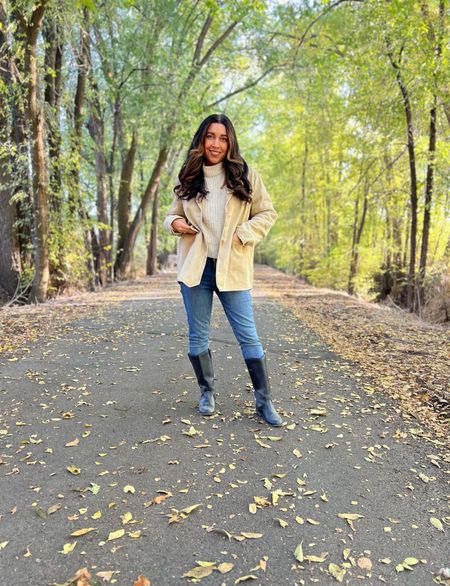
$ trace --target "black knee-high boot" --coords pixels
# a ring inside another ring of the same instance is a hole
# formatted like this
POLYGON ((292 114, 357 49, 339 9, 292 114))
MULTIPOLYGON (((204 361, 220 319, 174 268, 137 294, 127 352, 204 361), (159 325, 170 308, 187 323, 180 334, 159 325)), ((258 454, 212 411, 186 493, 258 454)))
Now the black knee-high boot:
POLYGON ((256 413, 260 416, 270 425, 278 427, 283 423, 282 419, 275 409, 272 399, 265 355, 259 359, 246 359, 245 361, 253 384, 256 403, 256 413))
POLYGON ((199 412, 203 415, 213 415, 215 407, 214 394, 214 374, 211 354, 209 348, 208 350, 198 355, 194 355, 188 354, 190 360, 196 375, 201 394, 199 402, 199 412))

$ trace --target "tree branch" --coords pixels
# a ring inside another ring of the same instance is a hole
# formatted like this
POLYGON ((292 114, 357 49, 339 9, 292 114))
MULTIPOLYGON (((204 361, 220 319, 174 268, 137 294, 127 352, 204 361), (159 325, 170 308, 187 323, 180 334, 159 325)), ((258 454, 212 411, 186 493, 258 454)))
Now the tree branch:
POLYGON ((200 68, 208 61, 212 54, 226 39, 231 33, 240 21, 233 21, 229 26, 214 42, 208 50, 204 56, 199 63, 200 68))
POLYGON ((46 3, 47 5, 49 0, 41 0, 39 4, 34 11, 32 17, 31 22, 29 26, 32 29, 39 29, 45 10, 46 5, 46 3))
POLYGON ((193 57, 192 62, 195 65, 199 64, 200 60, 200 56, 204 43, 207 34, 212 22, 212 17, 209 12, 204 23, 201 31, 197 40, 197 41, 193 57))
POLYGON ((243 86, 227 94, 214 102, 207 105, 206 108, 211 108, 216 105, 250 88, 255 86, 264 78, 272 72, 279 69, 282 69, 288 65, 287 63, 284 64, 276 65, 269 68, 264 72, 256 79, 249 82, 243 86))
POLYGON ((307 34, 315 24, 332 10, 336 7, 345 2, 363 2, 366 0, 337 0, 331 4, 322 12, 311 21, 304 31, 302 35, 299 40, 299 43, 296 49, 295 54, 296 58, 298 51, 304 42, 307 34))
POLYGON ((131 70, 130 71, 125 77, 126 78, 122 79, 117 88, 119 90, 123 87, 132 75, 136 72, 148 72, 149 68, 148 67, 144 67, 140 68, 136 67, 131 70))

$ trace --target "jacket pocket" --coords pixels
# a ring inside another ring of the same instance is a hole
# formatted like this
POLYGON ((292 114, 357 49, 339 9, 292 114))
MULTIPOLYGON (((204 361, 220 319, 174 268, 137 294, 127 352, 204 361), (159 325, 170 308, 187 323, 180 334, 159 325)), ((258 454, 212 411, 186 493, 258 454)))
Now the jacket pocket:
POLYGON ((253 268, 254 246, 250 244, 243 245, 238 243, 233 242, 231 247, 228 268, 227 281, 231 288, 238 290, 251 288, 251 284, 253 275, 253 268))
POLYGON ((232 240, 232 244, 231 249, 235 251, 235 252, 239 254, 243 254, 245 249, 245 245, 240 242, 236 242, 233 238, 232 240))

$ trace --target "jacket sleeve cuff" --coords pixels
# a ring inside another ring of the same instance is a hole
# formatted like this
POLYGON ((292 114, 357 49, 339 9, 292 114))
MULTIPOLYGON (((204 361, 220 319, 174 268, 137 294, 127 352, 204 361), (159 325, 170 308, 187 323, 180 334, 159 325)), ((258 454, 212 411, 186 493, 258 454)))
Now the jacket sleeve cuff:
POLYGON ((251 236, 249 235, 247 230, 245 230, 245 227, 241 226, 237 226, 235 232, 241 241, 243 245, 247 244, 251 239, 251 236))
POLYGON ((174 220, 179 218, 183 220, 183 216, 177 215, 168 215, 165 219, 163 225, 166 230, 173 235, 177 236, 181 236, 181 234, 177 232, 172 228, 172 224, 174 220))

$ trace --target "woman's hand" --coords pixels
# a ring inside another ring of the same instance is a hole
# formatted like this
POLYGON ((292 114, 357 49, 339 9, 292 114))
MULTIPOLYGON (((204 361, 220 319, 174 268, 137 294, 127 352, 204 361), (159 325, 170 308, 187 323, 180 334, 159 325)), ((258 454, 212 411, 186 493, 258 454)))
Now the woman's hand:
POLYGON ((243 245, 242 241, 240 239, 236 233, 237 232, 233 233, 233 237, 232 237, 234 242, 239 244, 242 245, 243 245))
POLYGON ((193 226, 188 224, 185 220, 181 218, 177 218, 172 222, 171 226, 175 232, 182 234, 196 234, 200 231, 199 230, 193 226))

